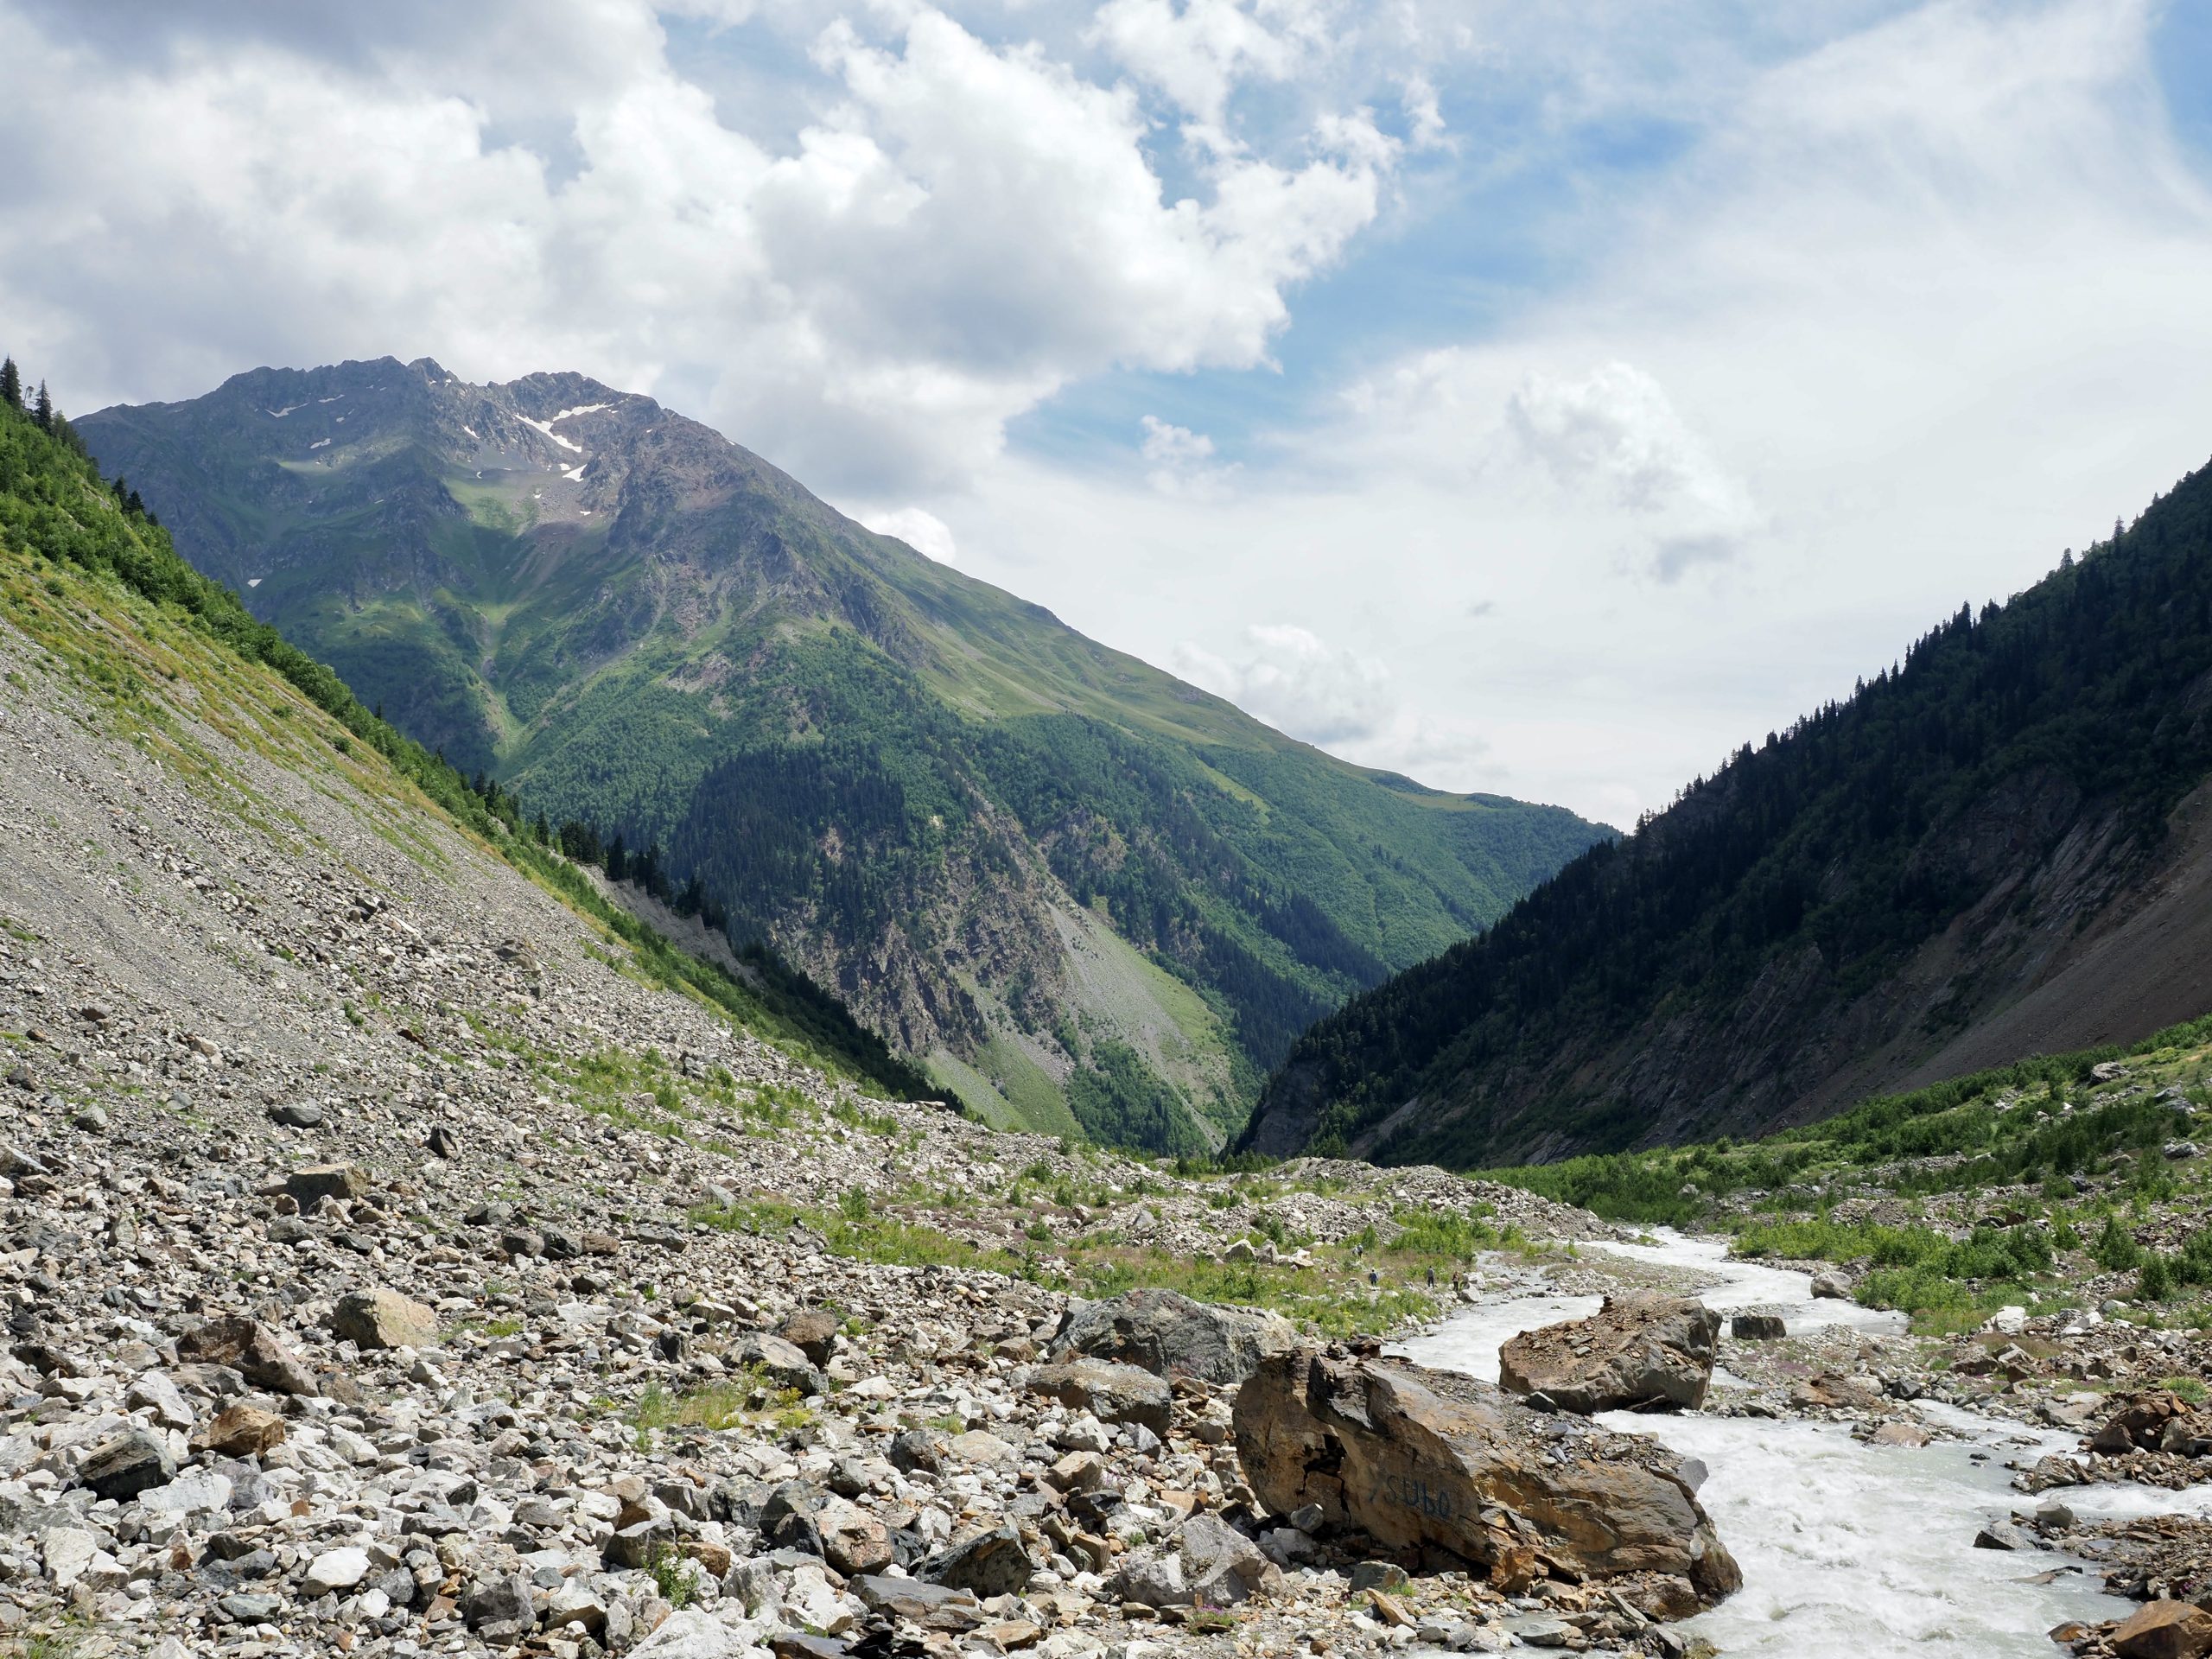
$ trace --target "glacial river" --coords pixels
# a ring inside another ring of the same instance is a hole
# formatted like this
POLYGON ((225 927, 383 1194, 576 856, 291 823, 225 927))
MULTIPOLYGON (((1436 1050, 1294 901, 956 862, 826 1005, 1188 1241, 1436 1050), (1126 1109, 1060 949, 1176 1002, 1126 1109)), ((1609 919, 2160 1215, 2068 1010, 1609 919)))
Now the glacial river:
MULTIPOLYGON (((1711 1471, 1699 1494, 1744 1573, 1745 1588, 1719 1608, 1680 1628, 1707 1637, 1726 1655, 1795 1659, 1871 1659, 1876 1656, 1923 1655, 1948 1659, 2051 1659, 2063 1654, 2045 1633, 2069 1618, 2091 1622, 2125 1616, 2134 1605, 2102 1593, 2100 1572, 2055 1553, 1981 1551, 1971 1546, 1980 1527, 2040 1501, 2012 1490, 2007 1463, 2078 1447, 2076 1433, 2040 1431, 1928 1402, 1915 1406, 1925 1419, 1968 1433, 1969 1442, 1940 1441, 1922 1448, 1865 1446, 1844 1426, 1736 1417, 1611 1414, 1601 1421, 1618 1431, 1651 1434, 1711 1471)), ((1824 1324, 1897 1331, 1900 1318, 1811 1295, 1809 1275, 1726 1257, 1726 1242, 1662 1235, 1659 1244, 1588 1246, 1717 1274, 1724 1282, 1698 1294, 1716 1310, 1755 1306, 1781 1311, 1792 1334, 1824 1324)), ((1529 1297, 1463 1310, 1432 1332, 1392 1348, 1417 1363, 1497 1380, 1500 1344, 1517 1332, 1596 1312, 1598 1297, 1529 1297)), ((2079 1515, 2131 1515, 2170 1510, 2212 1514, 2212 1484, 2178 1494, 2135 1486, 2071 1488, 2055 1493, 2079 1515)), ((1741 1382, 1717 1370, 1714 1394, 1741 1382)))

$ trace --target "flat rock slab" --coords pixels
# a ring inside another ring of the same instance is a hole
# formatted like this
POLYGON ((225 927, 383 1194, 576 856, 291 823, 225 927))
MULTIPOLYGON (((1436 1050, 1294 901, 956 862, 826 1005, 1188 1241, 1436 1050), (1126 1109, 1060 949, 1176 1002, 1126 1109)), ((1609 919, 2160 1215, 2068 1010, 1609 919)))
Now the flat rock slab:
POLYGON ((1705 1401, 1713 1363, 1720 1317, 1694 1299, 1640 1293, 1607 1298, 1599 1312, 1589 1318, 1522 1332, 1500 1349, 1501 1384, 1510 1392, 1529 1395, 1541 1392, 1560 1408, 1584 1414, 1656 1404, 1694 1410, 1705 1401))
POLYGON ((1173 1404, 1171 1388, 1164 1377, 1138 1366, 1077 1354, 1059 1362, 1037 1368, 1027 1378, 1028 1391, 1058 1400, 1069 1407, 1088 1410, 1105 1423, 1139 1423, 1164 1437, 1169 1431, 1173 1404))
POLYGON ((1740 1588, 1740 1573, 1671 1455, 1658 1446, 1580 1424, 1568 1437, 1544 1433, 1547 1421, 1483 1384, 1402 1363, 1344 1357, 1307 1350, 1268 1360, 1238 1393, 1235 1410, 1236 1442, 1248 1479, 1267 1510, 1285 1514, 1318 1504, 1325 1528, 1358 1528, 1388 1547, 1439 1546, 1485 1568, 1519 1571, 1530 1547, 1568 1573, 1592 1580, 1644 1573, 1681 1579, 1708 1605, 1740 1588))

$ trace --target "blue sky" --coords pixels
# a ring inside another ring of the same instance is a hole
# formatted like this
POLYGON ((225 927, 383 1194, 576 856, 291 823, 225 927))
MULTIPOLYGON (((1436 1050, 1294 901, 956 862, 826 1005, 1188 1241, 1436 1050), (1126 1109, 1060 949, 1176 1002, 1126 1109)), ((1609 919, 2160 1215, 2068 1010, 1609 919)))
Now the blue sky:
POLYGON ((20 162, 0 183, 0 341, 57 385, 67 408, 196 395, 243 366, 426 353, 477 379, 575 367, 708 419, 854 513, 1344 754, 1442 785, 1551 799, 1624 823, 1731 751, 1882 664, 1957 603, 2011 594, 2212 452, 2212 7, 2121 0, 1493 4, 1468 0, 507 0, 270 8, 248 0, 0 0, 0 143, 20 162))

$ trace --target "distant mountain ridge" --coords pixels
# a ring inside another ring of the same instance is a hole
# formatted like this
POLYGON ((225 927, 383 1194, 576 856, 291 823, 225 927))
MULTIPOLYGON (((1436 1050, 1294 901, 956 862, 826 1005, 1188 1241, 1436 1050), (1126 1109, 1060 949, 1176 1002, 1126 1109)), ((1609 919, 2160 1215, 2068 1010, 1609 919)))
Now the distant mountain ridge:
POLYGON ((105 468, 127 475, 198 567, 231 585, 412 735, 521 790, 531 805, 658 846, 679 881, 696 876, 730 912, 734 935, 762 938, 837 993, 874 1030, 1001 1119, 1176 1151, 1207 1147, 1243 1120, 1261 1078, 1302 1028, 1349 995, 1477 930, 1605 830, 1559 809, 1434 792, 1341 762, 836 512, 761 459, 651 400, 565 373, 472 386, 430 362, 383 359, 309 371, 256 370, 193 402, 104 410, 77 423, 105 468))
POLYGON ((1494 1165, 1762 1131, 1816 1119, 1876 1091, 1910 1087, 2034 1054, 2135 1040, 2212 1008, 2212 468, 2192 474, 2127 528, 2005 605, 1961 610, 1916 644, 1901 667, 1733 759, 1628 837, 1586 852, 1490 930, 1358 996, 1305 1034, 1272 1080, 1239 1143, 1268 1154, 1340 1147, 1380 1160, 1494 1165))

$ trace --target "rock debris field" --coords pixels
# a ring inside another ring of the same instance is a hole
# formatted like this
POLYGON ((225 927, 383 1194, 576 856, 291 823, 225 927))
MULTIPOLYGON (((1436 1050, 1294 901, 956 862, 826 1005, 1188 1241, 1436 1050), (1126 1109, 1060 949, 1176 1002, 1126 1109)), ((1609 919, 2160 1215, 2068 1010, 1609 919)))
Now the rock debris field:
POLYGON ((216 658, 119 701, 60 651, 0 629, 0 1649, 88 1659, 107 1654, 943 1655, 1344 1652, 1375 1649, 1684 1650, 1666 1624, 1726 1588, 1726 1557, 1669 1455, 1632 1438, 1532 1413, 1484 1387, 1380 1360, 1370 1336, 1481 1294, 1479 1278, 1389 1254, 1408 1215, 1551 1239, 1612 1237, 1615 1229, 1522 1192, 1440 1173, 1306 1162, 1273 1172, 1264 1188, 980 1127, 941 1104, 885 1103, 653 981, 617 938, 530 881, 341 745, 274 678, 216 658), (1395 1430, 1356 1447, 1371 1488, 1281 1463, 1301 1435, 1322 1460, 1345 1433, 1331 1387, 1388 1401, 1395 1430), (1159 1284, 1193 1268, 1312 1288, 1291 1317, 1192 1301, 1159 1284), (1571 1541, 1552 1507, 1620 1487, 1649 1497, 1632 1538, 1571 1541))

